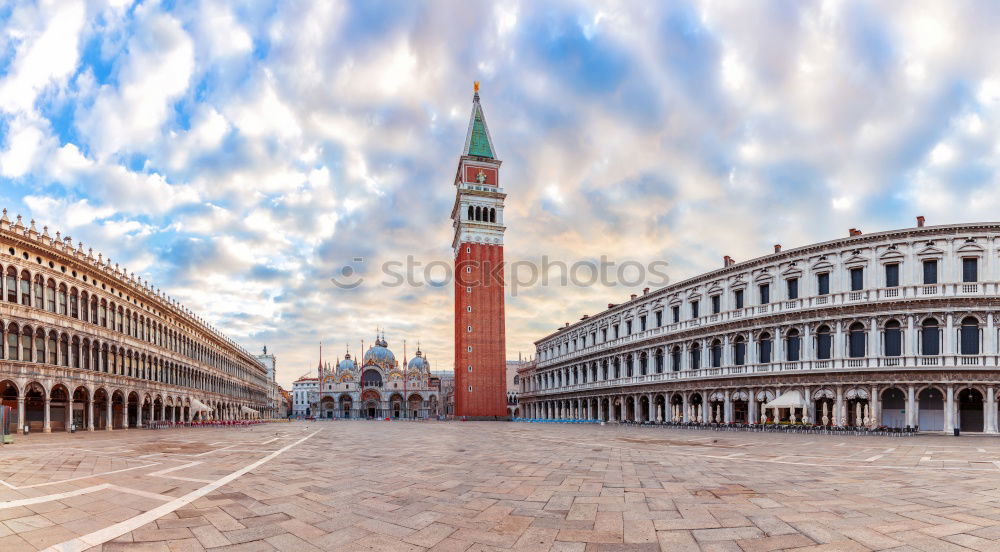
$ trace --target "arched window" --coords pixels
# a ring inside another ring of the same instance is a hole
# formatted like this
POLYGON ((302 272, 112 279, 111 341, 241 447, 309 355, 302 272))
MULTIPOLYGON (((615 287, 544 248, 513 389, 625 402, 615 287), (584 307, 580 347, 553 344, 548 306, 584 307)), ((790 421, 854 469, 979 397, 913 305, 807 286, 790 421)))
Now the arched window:
POLYGON ((633 377, 633 358, 631 355, 627 355, 625 360, 626 372, 626 377, 633 377))
POLYGON ((58 356, 59 348, 58 350, 57 336, 55 332, 49 332, 47 347, 48 351, 48 363, 54 365, 59 364, 58 356))
POLYGON ((697 370, 701 368, 701 349, 700 344, 694 343, 690 349, 690 356, 691 360, 690 364, 692 370, 697 370))
POLYGON ((491 207, 490 211, 489 222, 494 223, 496 222, 496 209, 491 207))
POLYGON ((21 304, 27 306, 31 306, 31 289, 30 276, 28 272, 25 270, 21 272, 21 304))
POLYGON ((921 354, 927 356, 935 356, 940 354, 940 332, 937 319, 929 318, 922 323, 921 332, 921 354))
POLYGON ((900 321, 890 320, 885 324, 884 337, 884 356, 891 357, 897 357, 902 355, 902 334, 900 321))
POLYGON ((90 306, 91 310, 91 323, 97 325, 99 320, 98 315, 99 317, 98 308, 98 301, 97 297, 92 295, 91 298, 91 302, 90 306))
POLYGON ((78 292, 75 287, 71 287, 69 293, 69 315, 74 318, 79 318, 78 292))
POLYGON ((795 362, 800 360, 801 340, 799 330, 795 329, 791 329, 786 334, 786 345, 785 349, 786 355, 786 360, 790 362, 795 362))
POLYGON ((613 374, 615 379, 621 378, 620 361, 618 358, 615 358, 613 362, 613 374))
POLYGON ((55 313, 56 311, 56 290, 55 281, 50 278, 47 282, 45 293, 46 297, 46 310, 55 313))
POLYGON ((472 205, 469 205, 467 211, 467 220, 473 220, 474 214, 474 209, 472 205))
POLYGON ((830 359, 832 356, 832 345, 831 332, 829 326, 823 325, 817 329, 816 340, 816 353, 817 359, 822 360, 830 359))
POLYGON ((648 371, 648 355, 644 352, 641 353, 639 358, 640 368, 640 375, 647 375, 648 371))
POLYGON ((655 372, 658 374, 663 372, 664 364, 664 353, 662 349, 657 349, 654 356, 655 360, 655 372))
POLYGON ((681 356, 682 354, 680 346, 675 346, 671 352, 671 371, 677 372, 681 370, 681 356))
POLYGON ((720 340, 717 339, 712 342, 710 352, 711 367, 721 367, 722 361, 722 344, 720 340))
POLYGON ((737 336, 734 345, 734 364, 741 366, 746 364, 746 341, 743 336, 737 336))
POLYGON ((960 336, 960 354, 967 355, 979 355, 979 327, 978 320, 973 317, 967 317, 961 321, 960 336))
POLYGON ((860 358, 865 356, 865 330, 863 324, 856 322, 849 327, 848 343, 849 347, 849 357, 854 358, 860 358))
POLYGON ((477 206, 475 208, 475 220, 478 221, 482 221, 482 218, 481 207, 477 206))
POLYGON ((46 363, 45 350, 45 334, 43 329, 39 328, 36 332, 34 341, 35 343, 36 354, 34 358, 35 362, 40 363, 46 363))
POLYGON ((759 363, 771 363, 772 344, 771 335, 767 332, 763 332, 758 339, 758 359, 759 363))
POLYGON ((45 309, 44 294, 44 281, 41 275, 36 275, 34 282, 34 307, 41 309, 45 309))
POLYGON ((7 358, 10 360, 19 360, 19 343, 18 345, 19 327, 15 324, 10 324, 7 329, 7 358))
POLYGON ((68 314, 68 304, 67 297, 68 299, 67 290, 65 284, 60 284, 58 290, 58 314, 64 315, 68 314))
POLYGON ((60 360, 59 364, 63 366, 70 366, 69 351, 69 340, 68 335, 62 334, 60 338, 60 360))
POLYGON ((7 302, 17 303, 17 270, 12 266, 7 268, 5 287, 6 285, 7 297, 7 302))

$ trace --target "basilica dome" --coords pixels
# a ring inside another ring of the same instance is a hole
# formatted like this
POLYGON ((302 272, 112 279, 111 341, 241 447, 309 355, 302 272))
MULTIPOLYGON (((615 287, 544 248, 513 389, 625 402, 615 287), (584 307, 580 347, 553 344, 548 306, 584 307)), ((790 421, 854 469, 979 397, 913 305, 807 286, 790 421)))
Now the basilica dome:
POLYGON ((337 367, 337 371, 352 371, 356 369, 356 366, 354 362, 351 358, 349 352, 345 356, 344 360, 340 361, 337 367))
POLYGON ((422 352, 418 349, 415 357, 410 360, 407 365, 409 370, 416 370, 425 371, 429 370, 429 362, 422 356, 422 352))
POLYGON ((394 355, 387 347, 387 343, 383 337, 377 339, 375 345, 369 348, 364 357, 364 364, 372 363, 384 366, 390 366, 396 363, 394 355))

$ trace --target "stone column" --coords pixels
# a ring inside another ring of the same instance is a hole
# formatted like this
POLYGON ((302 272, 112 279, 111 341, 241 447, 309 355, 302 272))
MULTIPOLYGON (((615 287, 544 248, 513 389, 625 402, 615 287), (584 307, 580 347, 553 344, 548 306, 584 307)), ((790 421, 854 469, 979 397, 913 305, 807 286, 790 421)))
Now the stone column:
POLYGON ((946 317, 946 325, 944 335, 943 354, 948 355, 954 355, 956 352, 954 330, 954 315, 950 313, 946 317))
POLYGON ((993 434, 997 433, 995 422, 996 405, 995 398, 995 389, 990 385, 987 389, 986 401, 984 405, 984 431, 987 433, 993 434))
POLYGON ((950 434, 956 426, 954 415, 955 410, 954 391, 954 387, 952 384, 948 384, 946 388, 946 401, 944 406, 945 410, 944 415, 944 432, 950 434))
POLYGON ((18 398, 18 423, 17 434, 24 434, 24 426, 26 425, 25 410, 25 398, 23 395, 18 398))
POLYGON ((876 385, 872 385, 871 390, 871 396, 869 402, 871 411, 870 415, 872 419, 872 426, 876 427, 880 425, 881 413, 881 404, 879 391, 876 385))
POLYGON ((143 407, 144 405, 141 398, 137 405, 137 414, 135 427, 141 428, 143 423, 143 407))
POLYGON ((105 431, 113 431, 113 402, 109 394, 106 406, 106 426, 105 431))
POLYGON ((64 422, 65 424, 64 431, 70 432, 72 423, 73 405, 73 399, 72 395, 69 395, 66 405, 66 411, 64 414, 64 422))
POLYGON ((732 422, 732 409, 731 394, 729 390, 725 390, 724 393, 723 418, 723 423, 727 424, 732 422))
POLYGON ((598 419, 602 422, 604 418, 603 413, 603 402, 601 397, 598 397, 597 402, 597 409, 598 419))
POLYGON ((50 402, 51 402, 48 392, 44 399, 44 414, 43 433, 51 433, 50 416, 50 402))
POLYGON ((842 386, 838 385, 836 388, 836 400, 834 410, 834 415, 835 421, 834 425, 843 427, 844 423, 842 422, 842 418, 846 418, 845 405, 843 398, 843 391, 842 386))
POLYGON ((94 403, 92 394, 88 399, 87 404, 87 418, 88 426, 87 430, 91 432, 95 431, 94 408, 93 409, 94 403))
POLYGON ((690 422, 690 414, 689 393, 681 393, 682 401, 681 405, 682 407, 682 422, 686 423, 690 422))
POLYGON ((165 401, 161 401, 160 414, 159 421, 166 421, 165 410, 165 401))
MULTIPOLYGON (((906 319, 905 342, 904 354, 908 354, 911 356, 917 356, 919 353, 918 345, 916 335, 914 315, 907 315, 906 319)), ((914 423, 911 427, 915 425, 914 423)))

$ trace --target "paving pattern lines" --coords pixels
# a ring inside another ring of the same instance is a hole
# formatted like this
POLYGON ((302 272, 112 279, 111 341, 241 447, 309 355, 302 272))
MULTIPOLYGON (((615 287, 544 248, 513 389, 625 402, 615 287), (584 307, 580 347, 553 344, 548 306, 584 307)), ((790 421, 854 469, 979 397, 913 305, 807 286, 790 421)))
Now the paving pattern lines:
MULTIPOLYGON (((969 469, 877 469, 878 464, 917 466, 926 458, 965 462, 965 468, 998 456, 992 438, 830 439, 801 436, 538 424, 476 423, 330 423, 290 424, 287 431, 249 439, 213 432, 188 434, 196 441, 224 451, 200 457, 164 454, 152 457, 165 465, 121 474, 128 487, 175 500, 207 485, 179 478, 213 480, 284 448, 321 427, 325 430, 211 492, 98 546, 94 550, 293 550, 299 552, 322 550, 796 550, 1000 550, 1000 472, 969 469), (844 468, 822 465, 826 460, 843 462, 844 468), (794 463, 756 462, 783 458, 794 463)), ((79 515, 80 501, 93 500, 97 513, 113 506, 106 499, 112 488, 59 500, 77 507, 60 509, 50 502, 0 509, 0 535, 9 522, 16 527, 14 534, 0 537, 0 551, 35 551, 99 531, 165 505, 169 500, 118 493, 117 501, 146 501, 143 506, 66 522, 58 517, 79 515), (56 527, 41 528, 48 516, 57 519, 56 527), (65 538, 54 538, 56 530, 72 529, 65 538)), ((149 435, 135 434, 122 441, 139 450, 149 435)))

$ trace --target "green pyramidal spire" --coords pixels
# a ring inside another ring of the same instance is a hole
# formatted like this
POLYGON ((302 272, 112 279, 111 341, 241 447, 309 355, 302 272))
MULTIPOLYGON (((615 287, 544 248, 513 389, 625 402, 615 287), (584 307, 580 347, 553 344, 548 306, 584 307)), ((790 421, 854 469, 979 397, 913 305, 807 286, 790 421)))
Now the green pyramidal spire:
POLYGON ((478 89, 479 85, 476 81, 473 103, 473 109, 466 140, 465 154, 469 155, 495 159, 494 150, 479 98, 478 89))

